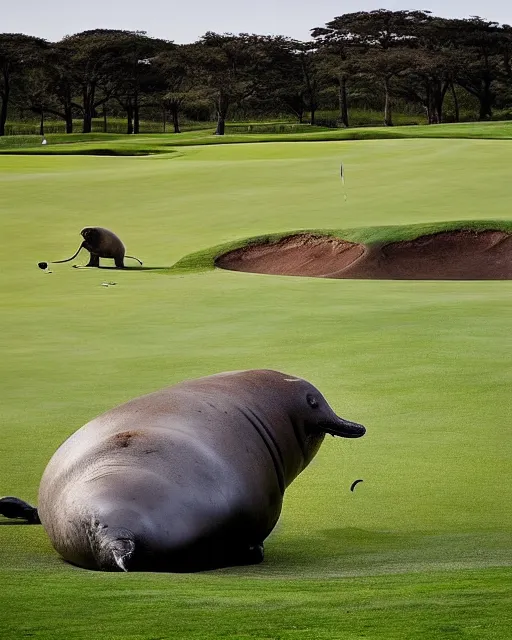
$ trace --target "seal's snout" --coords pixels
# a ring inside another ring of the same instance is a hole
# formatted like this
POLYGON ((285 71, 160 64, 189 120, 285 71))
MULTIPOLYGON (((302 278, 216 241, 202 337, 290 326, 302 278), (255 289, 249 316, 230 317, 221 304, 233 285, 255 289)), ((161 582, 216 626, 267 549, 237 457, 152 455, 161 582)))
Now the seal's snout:
POLYGON ((322 424, 321 425, 322 430, 332 435, 347 438, 358 438, 363 436, 366 432, 366 428, 362 425, 344 419, 336 416, 336 420, 328 423, 322 424))

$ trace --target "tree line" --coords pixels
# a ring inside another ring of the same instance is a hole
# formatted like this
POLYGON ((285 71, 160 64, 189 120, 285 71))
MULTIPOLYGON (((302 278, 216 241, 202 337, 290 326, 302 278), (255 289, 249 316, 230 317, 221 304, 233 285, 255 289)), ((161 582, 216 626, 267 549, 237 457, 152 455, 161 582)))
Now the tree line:
POLYGON ((321 106, 337 108, 337 126, 350 126, 350 106, 365 97, 382 107, 384 125, 393 125, 393 103, 399 100, 424 110, 429 124, 445 121, 445 97, 450 96, 454 120, 459 121, 459 101, 469 95, 478 106, 479 120, 491 119, 495 108, 506 109, 512 106, 512 27, 474 17, 462 19, 444 19, 423 11, 380 10, 344 14, 311 31, 312 40, 305 42, 282 36, 207 33, 196 42, 182 45, 148 36, 145 32, 98 29, 67 36, 55 43, 23 34, 0 33, 0 135, 4 135, 8 114, 28 112, 40 116, 42 134, 45 116, 64 120, 67 134, 73 132, 74 120, 81 119, 83 133, 91 132, 93 118, 125 114, 128 133, 139 134, 141 109, 155 110, 171 120, 174 132, 180 132, 180 116, 184 112, 193 119, 208 119, 213 110, 217 124, 216 133, 223 136, 229 111, 235 108, 253 114, 291 113, 302 123, 307 112, 312 125, 321 106))

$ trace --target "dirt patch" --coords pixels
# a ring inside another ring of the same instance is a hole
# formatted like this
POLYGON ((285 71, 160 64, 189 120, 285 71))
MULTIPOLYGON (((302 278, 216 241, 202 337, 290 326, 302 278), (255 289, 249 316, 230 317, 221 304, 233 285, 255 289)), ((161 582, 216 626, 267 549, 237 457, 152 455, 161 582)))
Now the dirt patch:
POLYGON ((332 278, 446 280, 512 279, 512 235, 504 232, 495 230, 481 231, 459 230, 422 236, 414 240, 389 243, 370 247, 331 237, 308 234, 289 235, 275 243, 252 245, 226 253, 215 260, 216 266, 231 270, 267 274, 332 278))
POLYGON ((125 448, 132 444, 135 438, 138 438, 143 436, 142 432, 134 431, 126 431, 124 432, 120 432, 111 437, 114 443, 117 447, 125 448))

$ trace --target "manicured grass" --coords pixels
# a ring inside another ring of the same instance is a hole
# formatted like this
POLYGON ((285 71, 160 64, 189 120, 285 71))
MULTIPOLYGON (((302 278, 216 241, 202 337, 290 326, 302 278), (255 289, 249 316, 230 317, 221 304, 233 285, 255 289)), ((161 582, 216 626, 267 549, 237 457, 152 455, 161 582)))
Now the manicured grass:
POLYGON ((194 575, 100 574, 73 568, 58 559, 41 527, 0 524, 0 637, 117 639, 183 638, 282 639, 375 638, 508 638, 511 621, 510 570, 512 559, 510 396, 510 282, 353 281, 264 276, 216 270, 177 274, 138 270, 76 270, 67 265, 53 265, 51 275, 38 270, 37 261, 68 257, 78 244, 80 227, 97 224, 114 229, 147 267, 170 267, 186 254, 242 239, 298 229, 342 229, 464 220, 510 220, 512 144, 485 140, 379 140, 375 141, 188 147, 176 154, 141 158, 46 157, 0 157, 0 217, 3 241, 0 330, 2 417, 0 444, 0 493, 35 501, 41 472, 57 446, 85 421, 120 402, 183 379, 233 369, 271 367, 308 378, 321 389, 339 414, 367 425, 367 436, 355 441, 328 440, 312 464, 287 491, 281 521, 267 542, 263 565, 194 575), (347 201, 339 179, 339 161, 345 165, 347 201), (352 494, 348 488, 355 478, 365 479, 352 494))
POLYGON ((173 148, 194 145, 217 145, 262 142, 304 142, 418 138, 512 139, 512 122, 493 122, 387 127, 374 127, 339 129, 331 129, 301 125, 298 133, 258 133, 258 124, 254 125, 255 133, 235 133, 243 125, 228 125, 226 136, 214 136, 214 126, 201 130, 187 131, 181 134, 144 134, 135 136, 118 134, 56 134, 47 136, 48 145, 41 145, 41 136, 7 136, 0 139, 0 154, 75 155, 147 155, 173 152, 173 148))

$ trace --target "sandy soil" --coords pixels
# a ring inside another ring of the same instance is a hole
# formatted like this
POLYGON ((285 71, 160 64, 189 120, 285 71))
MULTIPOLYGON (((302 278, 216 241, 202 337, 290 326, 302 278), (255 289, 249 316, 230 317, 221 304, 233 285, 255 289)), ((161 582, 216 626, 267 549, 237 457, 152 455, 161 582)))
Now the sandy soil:
POLYGON ((459 230, 423 236, 415 240, 392 243, 369 247, 336 238, 309 234, 300 234, 288 236, 275 243, 252 245, 226 253, 215 260, 216 266, 230 270, 268 274, 332 278, 449 280, 512 279, 512 235, 499 231, 478 231, 459 230))

